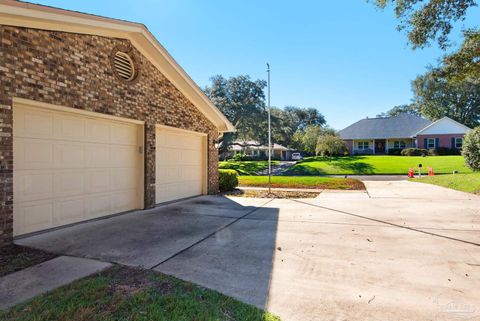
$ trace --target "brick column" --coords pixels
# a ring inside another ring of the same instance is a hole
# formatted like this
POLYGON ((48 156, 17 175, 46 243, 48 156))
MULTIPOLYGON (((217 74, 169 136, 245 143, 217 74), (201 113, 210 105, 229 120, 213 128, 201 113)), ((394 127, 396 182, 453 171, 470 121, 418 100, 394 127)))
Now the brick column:
POLYGON ((13 148, 12 125, 12 101, 2 93, 0 97, 0 247, 12 242, 13 232, 13 148))

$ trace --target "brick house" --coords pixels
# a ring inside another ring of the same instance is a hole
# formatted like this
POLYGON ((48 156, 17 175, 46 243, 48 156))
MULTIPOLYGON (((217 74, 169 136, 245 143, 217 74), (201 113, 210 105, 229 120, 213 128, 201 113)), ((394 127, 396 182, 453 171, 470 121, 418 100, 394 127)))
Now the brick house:
POLYGON ((220 134, 234 130, 233 126, 142 24, 123 21, 16 1, 0 0, 0 158, 2 185, 0 217, 0 246, 12 241, 12 237, 131 210, 150 208, 159 203, 218 191, 218 152, 214 144, 220 134))
POLYGON ((427 149, 434 148, 438 148, 461 149, 464 135, 471 129, 447 117, 432 122, 424 118, 414 115, 404 113, 393 117, 367 118, 359 121, 347 127, 339 132, 340 137, 343 139, 351 155, 362 154, 381 155, 388 154, 389 150, 394 149, 414 148, 414 147, 427 149))

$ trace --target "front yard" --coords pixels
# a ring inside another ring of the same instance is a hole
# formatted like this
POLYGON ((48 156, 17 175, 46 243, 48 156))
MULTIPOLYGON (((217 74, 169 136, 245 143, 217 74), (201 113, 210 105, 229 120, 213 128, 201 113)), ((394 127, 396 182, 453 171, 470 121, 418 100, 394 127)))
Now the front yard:
POLYGON ((407 175, 409 168, 417 168, 418 164, 422 164, 422 172, 427 173, 428 167, 432 167, 436 174, 451 174, 455 169, 460 173, 472 173, 464 164, 464 160, 462 156, 429 156, 425 157, 415 156, 410 157, 406 156, 349 156, 347 157, 308 157, 288 169, 285 175, 301 175, 305 176, 312 175, 383 175, 398 174, 407 175))
MULTIPOLYGON (((262 171, 267 170, 268 166, 268 161, 236 161, 231 160, 227 161, 223 161, 219 162, 219 169, 231 169, 236 170, 239 175, 255 175, 262 171)), ((279 163, 278 161, 272 161, 272 164, 275 165, 279 163)))
MULTIPOLYGON (((299 188, 322 189, 356 190, 361 190, 365 189, 363 183, 355 179, 346 178, 323 177, 301 176, 272 176, 271 186, 274 188, 299 188)), ((268 187, 268 176, 239 176, 239 186, 248 187, 268 187)))
POLYGON ((411 179, 411 181, 416 182, 426 183, 445 187, 461 191, 472 193, 480 194, 480 173, 470 173, 468 174, 442 175, 438 176, 417 178, 411 179))
POLYGON ((268 321, 279 320, 278 318, 257 308, 221 294, 215 291, 206 289, 189 282, 182 281, 164 274, 147 270, 116 266, 101 273, 91 276, 55 290, 45 295, 39 296, 23 304, 18 305, 7 311, 0 311, 0 320, 109 320, 216 320, 257 320, 268 321))

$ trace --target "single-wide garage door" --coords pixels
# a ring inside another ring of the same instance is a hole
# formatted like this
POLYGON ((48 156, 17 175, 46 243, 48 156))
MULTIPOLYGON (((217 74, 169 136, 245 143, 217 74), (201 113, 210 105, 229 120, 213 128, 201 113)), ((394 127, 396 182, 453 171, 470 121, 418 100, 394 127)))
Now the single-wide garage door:
POLYGON ((204 190, 204 184, 206 157, 206 136, 197 133, 179 130, 171 129, 164 127, 157 127, 156 134, 156 203, 160 203, 202 194, 204 190))
POLYGON ((63 111, 69 109, 52 109, 19 105, 15 105, 13 111, 14 187, 14 236, 139 208, 143 207, 141 199, 142 156, 140 147, 142 143, 142 125, 94 116, 98 114, 85 115, 80 113, 63 111))

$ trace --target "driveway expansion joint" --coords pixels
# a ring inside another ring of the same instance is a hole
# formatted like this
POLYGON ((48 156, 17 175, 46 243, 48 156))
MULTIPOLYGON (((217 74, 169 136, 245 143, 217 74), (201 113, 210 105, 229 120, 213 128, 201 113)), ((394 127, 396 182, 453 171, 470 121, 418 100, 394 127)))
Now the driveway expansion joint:
POLYGON ((167 258, 162 261, 151 267, 149 268, 153 270, 158 267, 162 264, 170 260, 192 248, 197 245, 203 242, 209 238, 213 236, 219 232, 229 227, 239 221, 245 218, 249 215, 253 213, 262 208, 269 203, 274 200, 274 198, 270 198, 272 199, 269 199, 264 203, 260 205, 253 208, 252 210, 228 223, 215 230, 214 232, 210 233, 204 237, 188 246, 173 254, 167 258))

